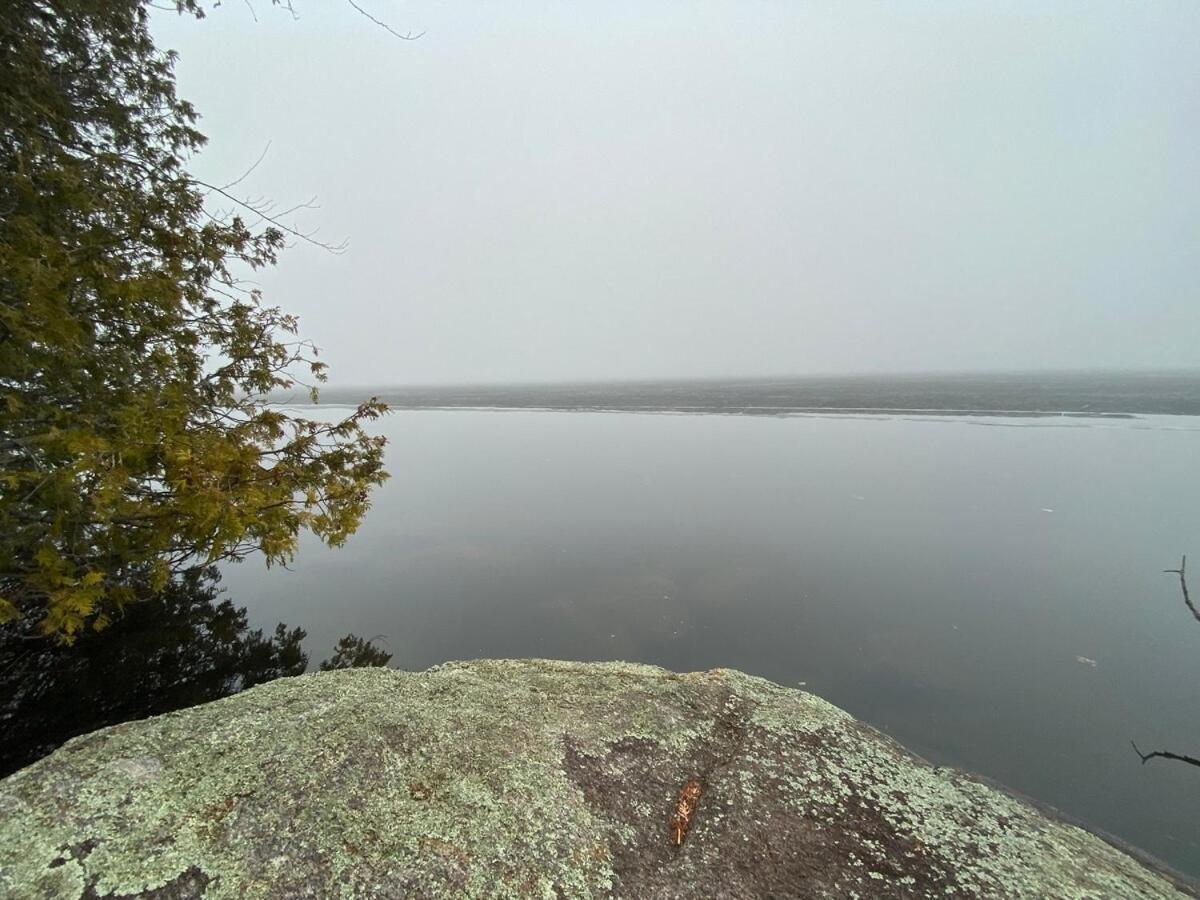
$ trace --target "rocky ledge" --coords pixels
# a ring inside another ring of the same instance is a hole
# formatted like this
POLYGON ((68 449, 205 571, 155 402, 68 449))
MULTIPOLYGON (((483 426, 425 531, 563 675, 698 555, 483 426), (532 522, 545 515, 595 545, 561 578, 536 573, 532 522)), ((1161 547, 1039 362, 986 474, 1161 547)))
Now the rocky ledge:
POLYGON ((1100 838, 964 773, 934 767, 820 698, 729 670, 681 675, 641 665, 528 661, 449 663, 418 674, 366 668, 280 680, 212 704, 107 729, 73 740, 49 757, 0 782, 0 895, 17 898, 582 897, 672 898, 827 897, 1192 897, 1192 887, 1100 838))

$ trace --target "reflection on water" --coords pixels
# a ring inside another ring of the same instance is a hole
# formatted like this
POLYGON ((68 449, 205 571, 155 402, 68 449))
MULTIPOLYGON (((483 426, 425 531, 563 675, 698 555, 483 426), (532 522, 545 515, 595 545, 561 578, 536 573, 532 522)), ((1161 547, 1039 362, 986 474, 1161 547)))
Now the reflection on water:
MULTIPOLYGON (((0 628, 0 734, 0 777, 45 755, 70 738, 105 726, 211 701, 276 678, 304 673, 309 660, 301 645, 307 632, 278 623, 270 634, 248 627, 246 610, 219 596, 217 569, 209 567, 188 571, 154 599, 133 604, 102 633, 85 632, 69 647, 39 637, 30 624, 0 628)), ((391 656, 352 634, 341 639, 333 658, 322 664, 322 669, 385 664, 391 656)))
POLYGON ((1182 618, 1177 582, 1160 572, 1188 551, 1200 559, 1200 420, 1184 417, 1065 422, 957 419, 746 418, 575 413, 427 411, 395 413, 381 425, 391 436, 389 480, 359 533, 340 551, 306 543, 292 571, 267 571, 253 562, 229 568, 226 579, 257 622, 301 621, 322 649, 346 631, 385 636, 398 664, 414 670, 452 658, 529 656, 638 660, 687 671, 728 665, 819 693, 935 760, 976 770, 1138 844, 1182 867, 1200 873, 1200 779, 1190 767, 1141 766, 1128 743, 1200 750, 1200 627, 1182 618))
POLYGON ((100 727, 217 699, 254 684, 305 671, 308 660, 300 645, 306 632, 280 624, 270 637, 247 627, 246 611, 219 597, 215 569, 194 569, 166 588, 158 601, 135 603, 107 629, 99 633, 86 632, 69 648, 37 637, 27 624, 24 633, 6 627, 0 646, 0 670, 4 689, 0 720, 6 738, 0 748, 0 772, 6 774, 38 758, 71 737, 100 727))

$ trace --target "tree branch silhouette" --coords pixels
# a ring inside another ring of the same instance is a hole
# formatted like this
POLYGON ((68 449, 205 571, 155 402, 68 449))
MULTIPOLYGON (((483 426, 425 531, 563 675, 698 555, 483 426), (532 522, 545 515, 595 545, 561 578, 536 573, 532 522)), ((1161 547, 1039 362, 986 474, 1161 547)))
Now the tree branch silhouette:
POLYGON ((1179 575, 1181 590, 1185 604, 1197 621, 1200 621, 1200 613, 1192 602, 1189 593, 1186 577, 1186 555, 1183 555, 1180 568, 1163 570, 1166 573, 1179 575))
POLYGON ((354 0, 347 0, 348 4, 362 16, 400 40, 413 41, 420 39, 425 33, 424 31, 414 35, 411 31, 404 33, 398 32, 385 22, 377 18, 362 7, 354 0))
MULTIPOLYGON (((402 33, 374 15, 354 0, 346 0, 347 4, 361 16, 398 39, 406 41, 416 41, 425 35, 424 31, 415 34, 411 31, 402 33)), ((291 15, 293 19, 299 19, 299 14, 294 5, 293 0, 271 0, 271 5, 280 8, 291 15)), ((243 0, 257 23, 258 19, 252 0, 243 0)), ((153 8, 174 11, 175 7, 169 5, 163 6, 150 3, 153 8)), ((217 0, 213 4, 214 9, 221 6, 221 0, 217 0)), ((188 2, 188 0, 179 0, 179 2, 188 2)), ((189 1, 195 4, 195 0, 189 1)))
MULTIPOLYGON (((1200 767, 1200 759, 1164 750, 1157 750, 1144 754, 1131 739, 1131 745, 1141 760, 1143 765, 1151 759, 1160 758, 1182 762, 1189 765, 1200 767)), ((1200 622, 1200 614, 1191 599, 1186 578, 1186 555, 1183 555, 1179 569, 1162 570, 1167 574, 1175 574, 1179 576, 1180 586, 1184 602, 1186 606, 1196 620, 1200 622)))
POLYGON ((1147 753, 1142 753, 1135 742, 1131 741, 1131 745, 1144 764, 1151 759, 1156 757, 1179 761, 1195 766, 1200 767, 1200 760, 1189 756, 1177 754, 1167 751, 1154 751, 1147 753))

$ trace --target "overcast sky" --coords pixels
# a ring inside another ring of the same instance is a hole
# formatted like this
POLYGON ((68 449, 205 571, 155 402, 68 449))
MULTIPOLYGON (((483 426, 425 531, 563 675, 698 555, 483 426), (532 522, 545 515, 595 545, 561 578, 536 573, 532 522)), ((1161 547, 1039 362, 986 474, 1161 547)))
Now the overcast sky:
POLYGON ((298 21, 258 0, 256 22, 244 4, 228 0, 202 23, 163 14, 155 21, 159 44, 179 50, 180 93, 198 105, 211 144, 192 167, 208 179, 231 180, 271 148, 242 189, 285 206, 317 194, 321 205, 296 220, 350 246, 340 257, 299 245, 261 279, 268 299, 301 316, 303 333, 322 346, 337 384, 451 382, 1022 368, 1197 366, 1200 356, 1200 2, 869 3, 446 3, 358 0, 397 29, 427 32, 418 42, 400 42, 337 0, 296 0, 298 21))

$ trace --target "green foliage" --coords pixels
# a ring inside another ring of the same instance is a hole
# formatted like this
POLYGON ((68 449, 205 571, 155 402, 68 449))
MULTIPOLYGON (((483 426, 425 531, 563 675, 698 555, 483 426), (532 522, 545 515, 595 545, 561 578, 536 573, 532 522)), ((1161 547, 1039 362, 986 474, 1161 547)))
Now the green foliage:
MULTIPOLYGON (((186 162, 204 143, 193 108, 174 94, 173 57, 156 49, 148 32, 146 0, 12 0, 0 5, 0 620, 37 617, 41 631, 71 641, 84 627, 103 628, 135 595, 132 584, 161 590, 178 572, 259 551, 269 564, 290 559, 303 529, 336 546, 354 531, 368 507, 368 489, 383 482, 383 438, 367 434, 363 425, 387 409, 372 398, 340 422, 313 421, 267 405, 268 392, 326 379, 314 347, 296 338, 297 321, 245 287, 242 276, 274 263, 287 229, 205 209, 206 190, 186 173, 186 162)), ((182 2, 181 11, 200 12, 194 3, 182 2)))
POLYGON ((320 670, 325 671, 339 669, 386 666, 392 658, 392 654, 374 646, 373 640, 367 640, 350 633, 339 640, 333 657, 320 663, 320 670))

